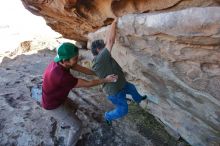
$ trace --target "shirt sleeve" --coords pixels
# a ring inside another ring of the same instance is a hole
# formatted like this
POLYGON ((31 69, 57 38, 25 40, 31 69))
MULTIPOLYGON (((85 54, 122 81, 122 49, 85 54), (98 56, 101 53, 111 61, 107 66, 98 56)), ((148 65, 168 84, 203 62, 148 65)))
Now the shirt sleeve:
POLYGON ((111 60, 111 55, 107 48, 104 48, 97 57, 97 61, 98 60, 104 63, 105 62, 109 62, 110 58, 111 60))

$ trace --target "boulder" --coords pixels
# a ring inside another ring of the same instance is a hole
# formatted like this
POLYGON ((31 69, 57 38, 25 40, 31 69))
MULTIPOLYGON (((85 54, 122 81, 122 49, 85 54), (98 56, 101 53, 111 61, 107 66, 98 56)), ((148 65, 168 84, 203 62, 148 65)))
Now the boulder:
MULTIPOLYGON (((118 20, 117 39, 112 51, 112 55, 121 66, 128 74, 130 79, 137 84, 142 93, 154 97, 154 101, 150 103, 147 107, 150 113, 159 118, 164 124, 180 134, 186 140, 193 145, 216 145, 220 143, 220 117, 219 113, 220 109, 220 64, 219 60, 220 56, 220 7, 209 7, 205 8, 191 8, 177 11, 154 14, 129 14, 122 17, 118 20)), ((105 38, 106 30, 110 27, 105 27, 93 33, 89 34, 89 39, 88 48, 93 40, 105 38)), ((142 104, 143 108, 146 108, 146 104, 142 104)))

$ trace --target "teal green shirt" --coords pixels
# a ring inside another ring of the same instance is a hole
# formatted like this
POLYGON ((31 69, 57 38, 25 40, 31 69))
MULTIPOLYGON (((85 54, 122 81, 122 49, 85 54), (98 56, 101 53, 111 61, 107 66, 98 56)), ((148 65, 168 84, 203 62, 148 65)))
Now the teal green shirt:
POLYGON ((106 49, 108 48, 105 48, 94 58, 93 63, 92 69, 96 74, 99 78, 104 78, 108 75, 113 74, 118 75, 118 79, 117 82, 109 83, 105 83, 103 86, 104 91, 109 95, 114 95, 118 93, 124 86, 126 82, 126 80, 123 72, 122 69, 116 61, 112 58, 110 52, 106 49))

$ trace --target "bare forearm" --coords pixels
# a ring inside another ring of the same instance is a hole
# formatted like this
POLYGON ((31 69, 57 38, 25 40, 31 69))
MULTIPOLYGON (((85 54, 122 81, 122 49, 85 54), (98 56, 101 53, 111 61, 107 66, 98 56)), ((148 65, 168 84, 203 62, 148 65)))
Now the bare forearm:
POLYGON ((115 33, 116 27, 116 21, 114 21, 111 26, 109 36, 109 41, 112 41, 113 44, 115 40, 116 31, 115 33))
POLYGON ((115 82, 116 79, 117 81, 117 76, 116 76, 112 74, 113 75, 109 75, 103 79, 98 79, 90 81, 89 81, 82 79, 79 78, 76 86, 75 87, 75 88, 86 87, 90 87, 102 84, 104 83, 115 82))
POLYGON ((76 86, 75 87, 75 88, 86 87, 90 87, 102 84, 106 82, 106 80, 104 79, 99 79, 90 81, 82 79, 78 79, 78 82, 76 86))
POLYGON ((89 75, 96 75, 95 72, 94 72, 91 70, 87 68, 84 68, 84 72, 82 73, 89 75))
POLYGON ((92 87, 98 85, 105 83, 106 83, 106 80, 104 79, 95 79, 97 80, 93 80, 89 82, 88 87, 92 87))
POLYGON ((114 42, 115 44, 116 30, 116 24, 117 20, 116 20, 111 24, 110 29, 107 35, 106 40, 106 48, 111 52, 114 42))
POLYGON ((85 67, 81 66, 77 64, 76 66, 72 67, 72 69, 80 72, 88 75, 96 75, 95 72, 92 71, 92 70, 85 67))

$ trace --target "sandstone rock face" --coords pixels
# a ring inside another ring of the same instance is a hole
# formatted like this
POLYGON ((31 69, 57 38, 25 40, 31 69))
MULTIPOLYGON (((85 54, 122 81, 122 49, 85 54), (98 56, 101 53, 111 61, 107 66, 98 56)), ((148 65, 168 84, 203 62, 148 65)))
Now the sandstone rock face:
POLYGON ((0 64, 1 79, 0 88, 0 129, 1 133, 0 138, 0 145, 15 145, 19 146, 42 145, 53 145, 64 141, 63 135, 67 135, 69 131, 69 128, 63 129, 61 128, 62 124, 53 117, 46 114, 45 110, 42 110, 41 105, 31 98, 32 94, 31 91, 32 87, 39 87, 42 83, 42 74, 44 69, 54 56, 56 52, 47 50, 41 50, 44 48, 52 47, 52 45, 57 45, 57 41, 51 41, 47 40, 47 42, 37 41, 26 41, 22 43, 18 48, 9 54, 3 58, 0 64), (21 56, 11 59, 10 57, 15 55, 19 55, 21 56), (60 139, 56 139, 56 137, 60 137, 60 139))
MULTIPOLYGON (((160 119, 163 123, 179 133, 185 139, 192 145, 216 145, 220 144, 220 71, 220 11, 220 7, 208 7, 206 8, 191 8, 178 11, 154 14, 131 14, 121 17, 118 22, 118 32, 117 39, 112 52, 113 56, 127 73, 129 74, 143 92, 154 97, 155 100, 159 101, 159 104, 150 103, 147 107, 152 114, 160 119)), ((90 42, 95 39, 105 38, 106 27, 88 35, 90 42)), ((147 105, 141 105, 145 108, 147 105)))
MULTIPOLYGON (((128 79, 136 83, 143 94, 147 94, 159 104, 150 103, 147 107, 148 111, 158 118, 168 127, 175 131, 191 144, 196 146, 205 145, 220 145, 220 60, 220 15, 219 0, 168 0, 164 1, 156 0, 96 0, 92 1, 88 0, 22 0, 25 7, 33 13, 44 17, 47 23, 51 28, 69 38, 82 42, 89 40, 89 45, 92 40, 105 37, 106 27, 100 28, 111 23, 115 16, 120 16, 118 24, 118 33, 116 43, 113 49, 113 56, 128 74, 128 79), (88 36, 88 32, 94 32, 88 36)), ((144 110, 147 104, 142 104, 144 110)))
MULTIPOLYGON (((55 52, 44 48, 54 48, 51 46, 59 46, 58 42, 65 42, 61 39, 45 40, 24 41, 13 53, 4 56, 0 64, 0 131, 0 146, 34 146, 38 145, 43 146, 66 146, 69 131, 71 130, 69 126, 44 110, 32 97, 36 97, 37 92, 42 85, 42 75, 45 68, 53 59, 56 54, 55 52)), ((129 114, 118 122, 114 122, 112 127, 105 124, 103 117, 104 112, 112 109, 113 105, 109 102, 102 91, 100 86, 89 88, 82 88, 74 89, 70 92, 69 97, 73 101, 72 110, 79 117, 82 122, 83 127, 81 137, 76 146, 101 146, 105 145, 112 146, 130 145, 145 146, 158 146, 163 145, 176 146, 180 144, 184 146, 188 144, 184 142, 176 140, 167 133, 163 126, 156 121, 153 116, 145 112, 141 107, 131 103, 129 105, 129 114)), ((81 63, 86 65, 87 58, 87 54, 90 54, 90 51, 80 50, 80 58, 84 58, 81 63)), ((74 76, 89 79, 95 78, 91 76, 85 76, 84 74, 73 71, 74 76)), ((2 57, 0 53, 0 59, 2 57)))
POLYGON ((214 6, 219 5, 219 0, 193 0, 189 1, 185 0, 137 0, 92 0, 94 1, 88 0, 21 0, 26 8, 27 9, 36 15, 39 15, 44 17, 47 23, 51 28, 60 33, 65 37, 79 41, 87 41, 87 36, 88 32, 92 32, 103 26, 108 25, 112 20, 116 16, 122 16, 129 13, 138 13, 158 11, 172 11, 182 9, 189 7, 208 6, 214 6))

